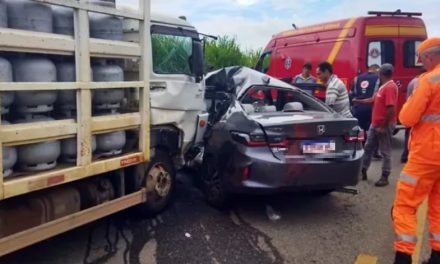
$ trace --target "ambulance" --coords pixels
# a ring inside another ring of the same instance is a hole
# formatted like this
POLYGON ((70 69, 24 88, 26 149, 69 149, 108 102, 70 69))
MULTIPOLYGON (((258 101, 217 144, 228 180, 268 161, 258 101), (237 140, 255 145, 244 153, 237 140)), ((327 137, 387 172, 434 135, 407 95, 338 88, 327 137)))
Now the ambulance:
MULTIPOLYGON (((370 11, 367 16, 350 18, 302 28, 288 30, 274 35, 266 47, 256 67, 260 71, 280 79, 287 80, 300 73, 305 62, 312 63, 313 68, 317 67, 320 62, 327 61, 333 64, 335 73, 346 85, 350 89, 354 78, 359 74, 366 72, 369 66, 376 64, 390 63, 395 66, 395 80, 399 87, 398 108, 399 112, 406 99, 406 91, 409 81, 419 74, 421 66, 417 59, 416 49, 419 44, 428 37, 425 25, 421 18, 422 14, 405 12, 398 10, 393 12, 370 11)), ((315 96, 323 100, 326 93, 324 85, 316 85, 310 92, 315 96)))

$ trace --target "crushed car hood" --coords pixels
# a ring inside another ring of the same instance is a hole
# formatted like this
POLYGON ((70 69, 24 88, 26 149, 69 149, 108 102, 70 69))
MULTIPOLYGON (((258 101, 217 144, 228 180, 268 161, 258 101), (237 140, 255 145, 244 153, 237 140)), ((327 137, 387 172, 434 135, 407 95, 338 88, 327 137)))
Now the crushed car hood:
POLYGON ((215 86, 217 90, 221 90, 226 92, 235 93, 239 97, 245 92, 247 88, 257 85, 269 85, 287 89, 300 90, 300 89, 286 83, 270 76, 249 68, 245 67, 237 66, 228 67, 209 73, 206 77, 206 82, 207 86, 215 86))

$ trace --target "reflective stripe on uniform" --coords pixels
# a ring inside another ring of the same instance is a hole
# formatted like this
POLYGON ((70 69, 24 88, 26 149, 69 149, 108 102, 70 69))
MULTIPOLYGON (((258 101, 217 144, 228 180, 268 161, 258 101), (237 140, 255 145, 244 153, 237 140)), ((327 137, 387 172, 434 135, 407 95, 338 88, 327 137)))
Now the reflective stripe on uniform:
POLYGON ((429 80, 431 83, 435 83, 440 81, 440 74, 438 74, 436 75, 431 77, 429 80))
POLYGON ((406 174, 402 172, 400 175, 400 180, 404 182, 412 185, 416 185, 417 181, 417 178, 413 176, 406 174))
POLYGON ((427 115, 423 115, 421 119, 422 122, 440 122, 440 114, 431 114, 427 115))
POLYGON ((396 240, 399 241, 411 243, 416 243, 417 241, 417 236, 404 234, 399 234, 396 236, 396 240))
POLYGON ((430 233, 430 239, 436 241, 440 242, 440 234, 432 233, 430 233))

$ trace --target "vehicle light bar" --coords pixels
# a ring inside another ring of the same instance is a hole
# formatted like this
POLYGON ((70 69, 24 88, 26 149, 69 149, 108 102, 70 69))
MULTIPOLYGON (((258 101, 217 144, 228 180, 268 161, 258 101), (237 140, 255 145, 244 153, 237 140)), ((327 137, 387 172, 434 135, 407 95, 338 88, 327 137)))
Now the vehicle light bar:
POLYGON ((422 13, 418 12, 403 12, 399 9, 393 12, 381 11, 370 11, 369 10, 368 15, 385 16, 405 16, 409 17, 418 16, 422 16, 422 13))

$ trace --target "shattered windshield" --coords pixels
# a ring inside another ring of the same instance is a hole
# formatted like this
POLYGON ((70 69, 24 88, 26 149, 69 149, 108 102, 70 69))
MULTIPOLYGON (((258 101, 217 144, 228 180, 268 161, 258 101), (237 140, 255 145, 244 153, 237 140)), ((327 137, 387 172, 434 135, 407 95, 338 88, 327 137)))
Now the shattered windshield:
POLYGON ((326 112, 329 110, 319 102, 311 98, 300 91, 277 88, 278 87, 256 86, 248 89, 245 94, 241 97, 240 102, 248 113, 257 112, 293 112, 316 111, 322 111, 326 112))

